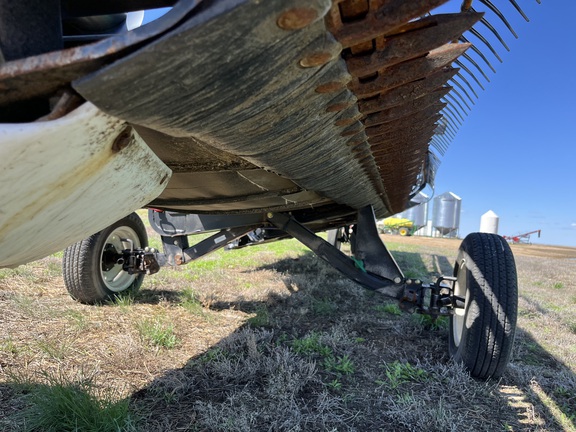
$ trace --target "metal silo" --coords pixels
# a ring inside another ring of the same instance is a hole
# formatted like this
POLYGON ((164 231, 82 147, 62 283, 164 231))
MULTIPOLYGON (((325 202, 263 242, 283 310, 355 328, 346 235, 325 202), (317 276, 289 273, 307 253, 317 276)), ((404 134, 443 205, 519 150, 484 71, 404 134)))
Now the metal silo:
POLYGON ((460 222, 461 198, 451 192, 447 192, 434 198, 434 203, 432 223, 433 226, 439 235, 443 237, 457 237, 460 222))
POLYGON ((496 214, 491 210, 481 216, 480 228, 479 232, 498 234, 499 218, 497 214, 496 214))
POLYGON ((427 222, 428 212, 428 204, 429 198, 425 193, 419 192, 411 201, 412 207, 399 214, 401 215, 399 217, 411 220, 414 224, 414 226, 419 228, 425 226, 427 222))

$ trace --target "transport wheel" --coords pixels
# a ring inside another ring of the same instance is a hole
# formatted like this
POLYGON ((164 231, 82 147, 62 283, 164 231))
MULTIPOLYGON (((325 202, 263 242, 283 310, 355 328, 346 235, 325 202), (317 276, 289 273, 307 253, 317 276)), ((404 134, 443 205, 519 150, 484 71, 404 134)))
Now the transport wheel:
POLYGON ((122 264, 118 262, 118 255, 122 250, 131 249, 130 239, 135 249, 146 247, 148 242, 146 230, 140 218, 135 212, 97 233, 68 247, 64 252, 63 263, 63 274, 66 287, 71 297, 79 302, 89 304, 99 303, 114 298, 118 293, 138 290, 142 283, 144 274, 136 274, 132 275, 122 269, 122 264))
POLYGON ((495 234, 473 233, 465 238, 460 247, 453 275, 458 279, 455 283, 455 295, 465 299, 465 308, 455 310, 455 314, 450 319, 449 344, 450 354, 456 362, 464 364, 474 378, 485 379, 496 378, 502 375, 510 358, 516 329, 518 296, 516 268, 513 256, 509 246, 503 238, 495 234))
POLYGON ((398 232, 400 236, 408 236, 409 234, 409 229, 405 227, 400 227, 402 228, 399 228, 398 232))

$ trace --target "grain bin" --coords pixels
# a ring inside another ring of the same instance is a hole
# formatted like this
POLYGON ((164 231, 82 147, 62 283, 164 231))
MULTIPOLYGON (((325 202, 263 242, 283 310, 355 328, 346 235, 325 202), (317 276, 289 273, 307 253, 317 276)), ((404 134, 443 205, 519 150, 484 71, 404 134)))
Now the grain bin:
POLYGON ((434 198, 434 203, 432 224, 438 235, 444 237, 457 237, 460 222, 461 202, 461 198, 451 192, 447 192, 434 198))
POLYGON ((479 232, 498 234, 499 216, 490 210, 481 216, 480 227, 479 232))
POLYGON ((398 215, 398 217, 407 219, 412 221, 415 228, 420 228, 426 225, 427 221, 428 213, 428 202, 430 198, 425 193, 419 192, 415 197, 411 199, 410 204, 413 206, 398 215))

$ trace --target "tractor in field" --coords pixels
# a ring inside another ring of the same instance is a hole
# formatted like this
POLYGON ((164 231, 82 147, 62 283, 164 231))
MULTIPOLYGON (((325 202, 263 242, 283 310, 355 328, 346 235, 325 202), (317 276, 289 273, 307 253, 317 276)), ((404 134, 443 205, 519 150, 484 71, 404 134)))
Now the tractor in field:
POLYGON ((416 230, 413 221, 405 218, 390 217, 381 220, 377 222, 378 231, 383 234, 393 234, 403 236, 409 236, 413 235, 416 230))

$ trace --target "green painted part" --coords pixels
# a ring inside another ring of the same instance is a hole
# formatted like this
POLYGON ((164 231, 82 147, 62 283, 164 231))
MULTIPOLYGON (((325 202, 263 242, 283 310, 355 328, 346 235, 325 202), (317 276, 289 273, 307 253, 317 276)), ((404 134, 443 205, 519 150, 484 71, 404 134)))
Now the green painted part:
POLYGON ((354 262, 356 267, 362 271, 362 272, 366 273, 366 269, 365 269, 363 261, 359 259, 352 257, 352 259, 354 262))

